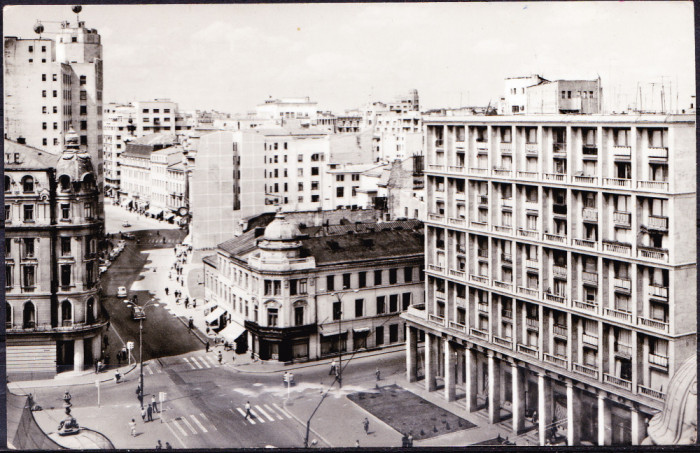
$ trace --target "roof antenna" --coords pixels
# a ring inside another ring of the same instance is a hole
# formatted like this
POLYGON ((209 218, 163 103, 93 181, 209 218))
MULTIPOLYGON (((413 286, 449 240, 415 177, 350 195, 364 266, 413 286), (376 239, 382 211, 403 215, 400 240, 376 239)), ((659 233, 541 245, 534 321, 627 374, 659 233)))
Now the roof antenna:
POLYGON ((78 23, 79 22, 80 22, 79 18, 79 14, 82 10, 82 6, 78 5, 74 5, 72 8, 72 10, 76 15, 78 23))

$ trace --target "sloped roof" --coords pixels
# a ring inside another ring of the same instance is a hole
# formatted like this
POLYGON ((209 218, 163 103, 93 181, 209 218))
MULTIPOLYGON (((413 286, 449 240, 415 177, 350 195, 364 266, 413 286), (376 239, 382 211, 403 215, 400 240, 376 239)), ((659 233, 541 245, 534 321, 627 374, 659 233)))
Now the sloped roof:
POLYGON ((9 161, 6 157, 4 164, 6 169, 21 168, 52 168, 56 166, 60 156, 23 144, 10 140, 4 139, 4 152, 13 156, 9 161), (14 156, 16 153, 19 158, 16 162, 14 156))
POLYGON ((177 138, 175 134, 169 133, 153 133, 135 139, 129 142, 129 144, 146 145, 152 145, 165 144, 169 145, 177 143, 177 138))

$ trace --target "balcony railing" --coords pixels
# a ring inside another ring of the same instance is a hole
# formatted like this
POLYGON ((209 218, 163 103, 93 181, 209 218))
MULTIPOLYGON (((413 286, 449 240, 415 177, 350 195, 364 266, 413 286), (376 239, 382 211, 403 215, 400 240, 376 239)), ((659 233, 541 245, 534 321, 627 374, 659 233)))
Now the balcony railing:
POLYGON ((556 335, 563 337, 567 337, 568 339, 568 328, 567 326, 554 324, 553 327, 553 334, 556 335))
POLYGON ((609 241, 603 240, 602 243, 603 251, 610 252, 627 256, 631 256, 631 249, 632 251, 631 245, 627 244, 609 241))
POLYGON ((573 182, 577 183, 584 184, 598 185, 598 177, 594 176, 577 175, 573 175, 573 182))
POLYGON ((447 167, 443 164, 429 164, 428 167, 429 170, 444 172, 446 168, 447 167))
POLYGON ((553 153, 558 154, 566 153, 566 143, 553 143, 552 145, 552 149, 553 153))
POLYGON ((512 230, 513 230, 511 226, 494 225, 493 228, 495 233, 496 232, 512 235, 512 230))
POLYGON ((494 167, 493 170, 493 175, 496 176, 508 178, 512 178, 512 169, 502 168, 504 167, 494 167))
POLYGON ((473 282, 488 286, 490 281, 488 277, 481 276, 473 274, 470 275, 470 280, 473 282))
POLYGON ((605 316, 608 316, 622 322, 632 322, 632 313, 612 308, 606 307, 604 311, 605 316))
POLYGON ((477 139, 476 142, 476 149, 479 151, 487 151, 489 147, 488 141, 487 141, 484 139, 477 139))
POLYGON ((443 139, 435 139, 435 147, 438 148, 442 148, 444 144, 443 139))
POLYGON ((526 317, 526 324, 529 328, 530 327, 537 329, 539 328, 539 319, 532 318, 526 317))
POLYGON ((450 275, 450 276, 462 279, 466 276, 466 272, 458 270, 450 269, 449 273, 450 275))
POLYGON ((539 352, 537 347, 520 344, 518 344, 517 347, 517 351, 519 352, 535 358, 539 358, 539 352))
POLYGON ((665 192, 668 191, 669 185, 668 181, 638 181, 637 186, 638 189, 644 189, 657 191, 661 191, 665 192))
POLYGON ((445 318, 441 316, 432 314, 429 314, 428 316, 428 320, 434 323, 444 326, 445 324, 445 318))
POLYGON ((613 216, 613 220, 616 225, 621 226, 630 226, 631 224, 631 214, 630 212, 618 211, 614 211, 613 216))
POLYGON ((520 236, 533 239, 538 239, 539 232, 535 230, 531 230, 520 228, 518 228, 518 236, 520 236))
POLYGON ((517 288, 517 292, 531 297, 534 298, 538 298, 539 296, 539 290, 520 286, 517 288))
POLYGON ((526 142, 525 147, 525 152, 528 154, 538 154, 539 152, 539 145, 535 143, 527 144, 526 142))
POLYGON ((598 280, 598 275, 597 273, 582 271, 582 279, 584 283, 595 284, 597 284, 598 280))
POLYGON ((550 293, 545 293, 544 296, 545 296, 545 300, 559 304, 565 305, 566 303, 566 297, 550 293))
POLYGON ((444 300, 446 295, 444 290, 435 289, 435 297, 444 300))
POLYGON ((488 249, 477 249, 477 256, 480 258, 488 258, 489 256, 488 249))
POLYGON ((423 305, 410 305, 407 310, 408 315, 412 315, 422 319, 426 319, 426 311, 424 307, 426 307, 423 305), (418 308, 421 307, 423 308, 418 308))
POLYGON ((567 181, 566 180, 566 174, 558 173, 544 173, 542 178, 546 181, 563 182, 567 181))
POLYGON ((509 349, 512 349, 512 344, 513 346, 512 339, 510 338, 504 338, 493 335, 493 342, 496 344, 509 349))
POLYGON ((638 257, 652 259, 666 262, 668 259, 668 252, 665 250, 652 248, 648 248, 639 246, 638 249, 638 257))
POLYGON ((429 220, 443 222, 445 218, 446 217, 442 214, 429 213, 428 216, 429 220))
POLYGON ((512 291, 512 283, 503 282, 503 281, 494 280, 493 284, 495 287, 509 291, 512 291))
POLYGON ((631 358, 632 350, 631 346, 618 343, 618 344, 615 345, 615 353, 620 356, 623 357, 627 358, 631 358))
POLYGON ((613 279, 613 283, 614 287, 622 289, 629 291, 631 290, 631 280, 627 278, 620 278, 614 277, 613 279))
POLYGON ((637 321, 639 325, 663 332, 668 333, 669 329, 669 324, 663 321, 647 318, 639 317, 637 321))
POLYGON ((577 363, 573 363, 573 371, 577 372, 577 373, 591 377, 597 380, 598 378, 598 371, 597 367, 577 363))
POLYGON ((474 328, 470 328, 470 335, 479 338, 483 340, 487 340, 488 342, 488 332, 474 328))
POLYGON ((668 217, 660 216, 650 215, 648 219, 648 227, 659 230, 668 230, 668 217))
POLYGON ((488 196, 486 195, 479 195, 477 198, 478 203, 481 205, 488 205, 488 196))
POLYGON ((461 226, 466 226, 466 219, 462 218, 454 218, 450 217, 449 219, 448 217, 448 223, 452 225, 461 226))
POLYGON ((653 364, 664 368, 668 368, 668 357, 660 355, 654 354, 649 354, 648 358, 650 364, 653 364))
POLYGON ((483 313, 489 313, 489 307, 487 303, 478 303, 478 310, 483 313))
POLYGON ((661 401, 665 401, 666 397, 666 394, 660 391, 656 390, 640 385, 638 385, 638 393, 647 396, 661 401))
POLYGON ((587 311, 592 312, 596 312, 598 308, 598 307, 597 303, 595 303, 584 301, 574 300, 573 303, 573 307, 578 309, 587 311))
POLYGON ((603 178, 603 185, 608 187, 621 188, 631 188, 631 179, 613 178, 603 178))
POLYGON ((458 323, 450 320, 449 324, 449 328, 463 333, 466 333, 466 328, 465 324, 458 323))
POLYGON ((613 146, 613 150, 615 158, 616 157, 623 157, 630 158, 631 156, 631 146, 613 146))
POLYGON ((459 173, 463 173, 464 171, 464 166, 460 165, 456 166, 448 166, 448 170, 451 172, 459 173))
POLYGON ((470 166, 469 171, 472 175, 480 175, 484 176, 488 175, 490 169, 486 168, 476 167, 471 167, 470 166))
POLYGON ((583 247, 593 249, 597 249, 597 242, 593 240, 574 238, 573 241, 574 246, 583 247))
POLYGON ((585 145, 585 143, 582 147, 582 154, 585 156, 594 156, 598 154, 598 150, 597 146, 593 145, 585 145))
POLYGON ((589 334, 583 333, 581 336, 582 342, 588 345, 595 346, 597 347, 599 343, 598 338, 599 337, 595 336, 589 334))
POLYGON ((512 143, 508 142, 502 142, 501 141, 500 146, 501 153, 506 154, 510 154, 512 151, 512 147, 513 149, 512 143))
POLYGON ((649 147, 648 150, 648 154, 649 158, 656 159, 667 159, 668 157, 668 148, 666 147, 649 147))
POLYGON ((566 236, 559 235, 547 233, 546 232, 543 236, 544 240, 550 241, 553 242, 565 244, 566 242, 566 236))
POLYGON ((597 222, 598 220, 598 212, 596 208, 585 207, 587 208, 583 208, 582 215, 584 221, 597 222))
POLYGON ((512 315, 512 310, 508 309, 502 309, 501 313, 502 317, 508 319, 512 319, 513 313, 512 315))
POLYGON ((606 373, 604 373, 604 382, 624 389, 632 392, 632 382, 606 373))
POLYGON ((654 298, 668 299, 668 287, 653 285, 649 285, 648 288, 648 292, 649 296, 656 297, 654 298))
POLYGON ((526 259, 525 262, 526 267, 528 267, 534 269, 539 269, 539 263, 537 260, 531 259, 526 259))
POLYGON ((444 266, 442 266, 434 264, 429 264, 428 266, 429 270, 442 273, 443 271, 444 273, 444 266))
POLYGON ((558 357, 550 354, 544 353, 543 355, 544 361, 553 364, 562 368, 567 369, 568 367, 568 360, 563 358, 558 357))
POLYGON ((501 259, 503 262, 507 262, 512 263, 512 255, 509 253, 504 252, 502 253, 501 254, 501 259))
POLYGON ((538 172, 534 171, 517 171, 517 176, 518 178, 527 179, 538 179, 538 172))
POLYGON ((552 269, 554 277, 565 279, 567 278, 567 268, 563 266, 553 265, 552 269))
POLYGON ((487 228, 487 222, 475 221, 471 221, 470 224, 471 228, 482 230, 486 230, 487 228))

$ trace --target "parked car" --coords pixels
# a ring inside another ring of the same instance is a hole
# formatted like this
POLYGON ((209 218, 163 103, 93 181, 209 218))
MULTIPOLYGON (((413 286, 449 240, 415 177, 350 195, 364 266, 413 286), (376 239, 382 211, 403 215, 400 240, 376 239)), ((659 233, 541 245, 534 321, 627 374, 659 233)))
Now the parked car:
POLYGON ((125 247, 126 243, 126 241, 122 239, 120 239, 117 243, 117 247, 123 249, 125 247))
POLYGON ((120 286, 117 291, 117 297, 127 297, 127 291, 125 287, 121 286, 120 286))
POLYGON ((128 222, 125 222, 121 225, 125 228, 131 227, 131 224, 127 221, 128 222))
POLYGON ((132 318, 135 320, 146 319, 146 316, 142 306, 136 305, 132 305, 132 318))
POLYGON ((123 233, 122 236, 127 239, 133 239, 136 237, 131 233, 123 233))

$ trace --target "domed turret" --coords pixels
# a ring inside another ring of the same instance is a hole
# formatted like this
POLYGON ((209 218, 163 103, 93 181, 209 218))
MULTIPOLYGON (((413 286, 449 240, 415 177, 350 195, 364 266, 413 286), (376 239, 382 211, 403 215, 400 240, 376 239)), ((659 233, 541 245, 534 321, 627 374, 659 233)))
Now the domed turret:
POLYGON ((87 175, 89 182, 94 183, 95 179, 94 169, 89 155, 86 151, 80 150, 79 137, 71 127, 66 134, 64 140, 65 146, 61 158, 58 162, 56 170, 59 181, 63 176, 67 176, 71 182, 83 182, 87 175))
POLYGON ((295 241, 301 234, 296 225, 287 221, 282 213, 278 211, 274 219, 266 228, 263 236, 266 241, 295 241))

